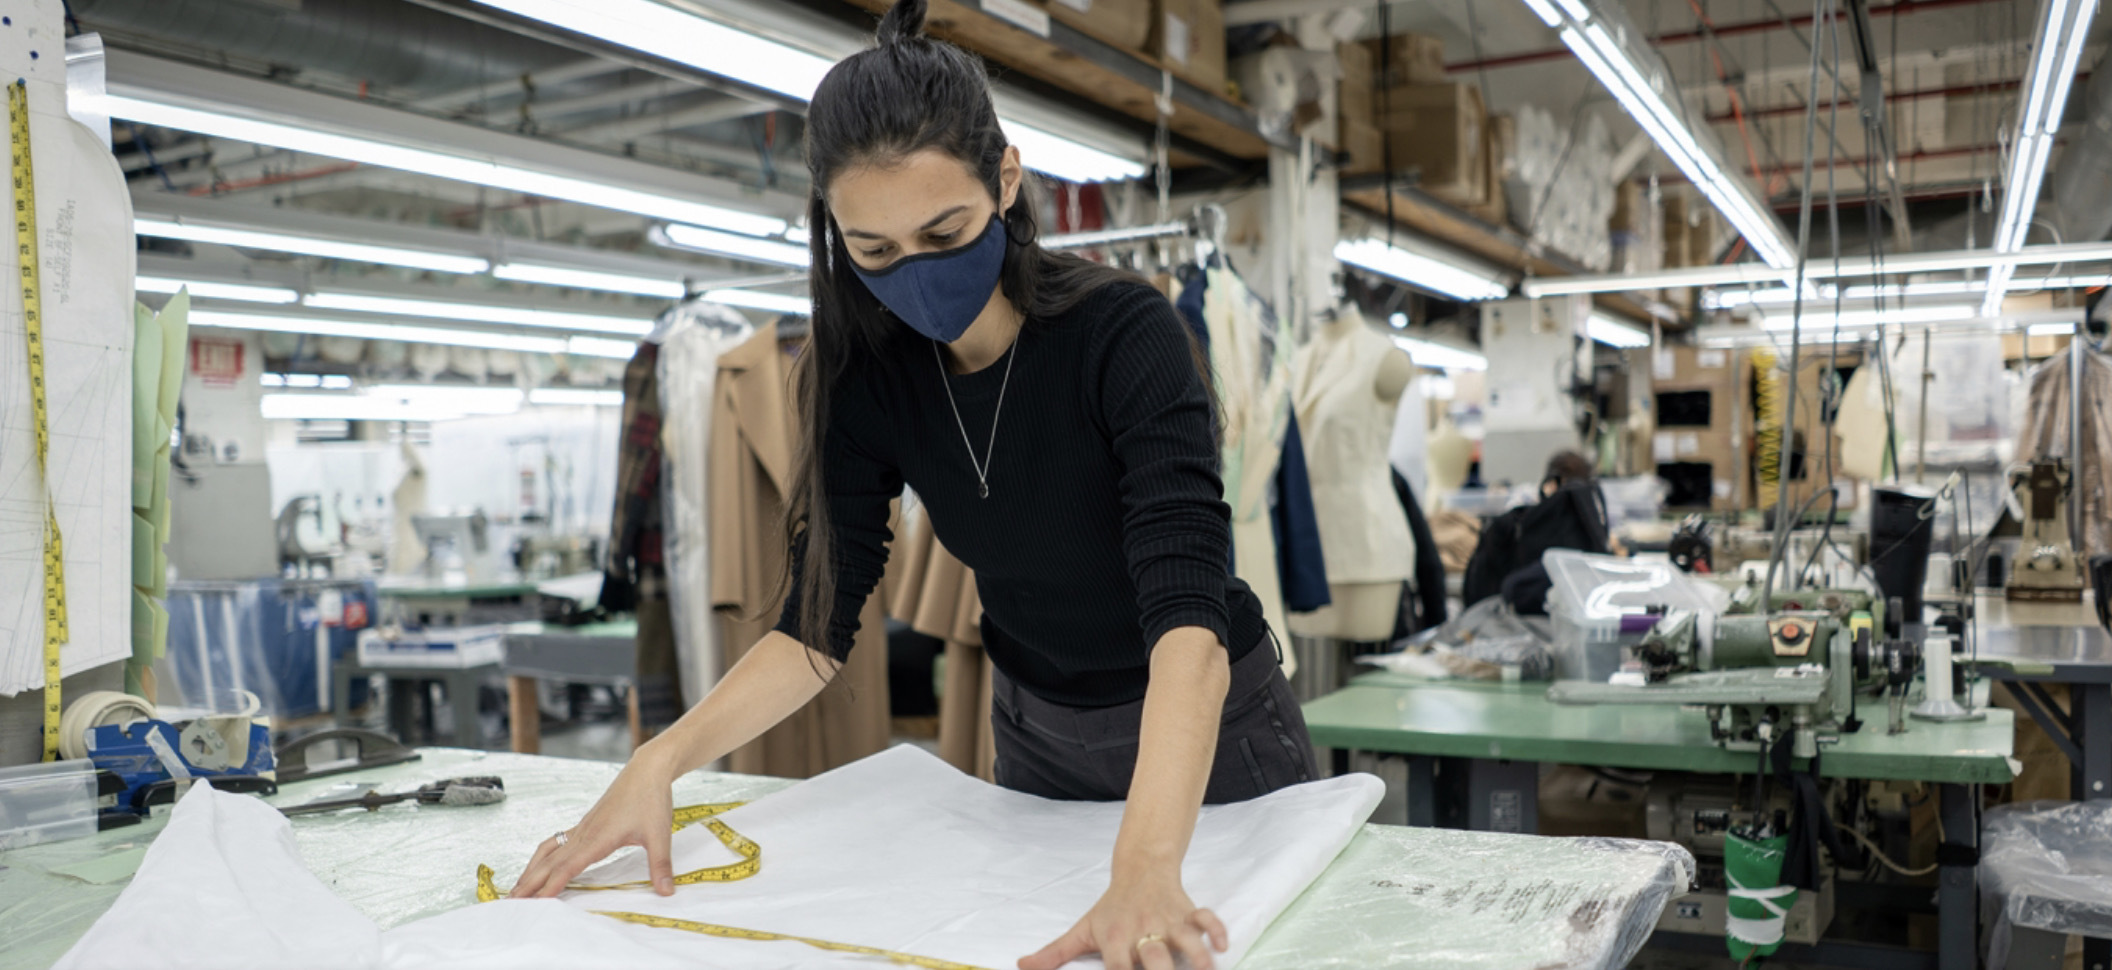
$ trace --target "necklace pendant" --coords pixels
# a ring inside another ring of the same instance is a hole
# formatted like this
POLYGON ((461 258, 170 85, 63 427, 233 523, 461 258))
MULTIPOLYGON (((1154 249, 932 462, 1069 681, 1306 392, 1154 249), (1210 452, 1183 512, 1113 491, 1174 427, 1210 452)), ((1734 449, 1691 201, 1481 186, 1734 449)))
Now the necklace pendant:
POLYGON ((980 497, 986 500, 989 496, 989 488, 986 481, 979 483, 980 497))

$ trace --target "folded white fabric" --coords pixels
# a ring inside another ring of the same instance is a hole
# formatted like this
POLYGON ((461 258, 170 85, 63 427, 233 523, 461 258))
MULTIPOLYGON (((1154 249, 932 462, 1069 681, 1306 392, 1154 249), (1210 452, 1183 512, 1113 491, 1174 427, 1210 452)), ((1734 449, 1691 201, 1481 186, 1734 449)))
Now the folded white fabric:
MULTIPOLYGON (((577 893, 555 900, 470 904, 474 873, 462 873, 464 908, 381 932, 302 868, 281 815, 256 800, 198 788, 185 798, 119 902, 59 964, 58 970, 140 966, 469 968, 535 965, 637 968, 682 965, 744 970, 871 966, 872 958, 835 954, 792 942, 732 940, 620 922, 592 911, 625 911, 868 946, 991 968, 1007 968, 1063 933, 1104 891, 1122 805, 1048 801, 983 784, 916 748, 904 745, 811 779, 720 816, 725 823, 762 846, 762 871, 751 879, 683 887, 666 899, 647 890, 577 893)), ((1182 873, 1191 897, 1223 918, 1233 940, 1220 965, 1229 967, 1346 846, 1377 804, 1384 786, 1370 775, 1352 775, 1286 789, 1247 803, 1205 808, 1182 873)), ((700 824, 674 835, 675 870, 680 872, 738 861, 700 824)), ((643 856, 631 852, 582 875, 581 883, 606 884, 646 878, 643 856)), ((519 864, 524 846, 492 846, 493 861, 519 864)))

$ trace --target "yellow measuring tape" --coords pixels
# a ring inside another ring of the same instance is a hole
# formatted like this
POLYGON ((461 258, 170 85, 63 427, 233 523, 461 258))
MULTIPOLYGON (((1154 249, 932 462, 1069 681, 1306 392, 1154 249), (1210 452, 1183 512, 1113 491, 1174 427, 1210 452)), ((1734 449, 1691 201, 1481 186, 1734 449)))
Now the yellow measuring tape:
MULTIPOLYGON (((798 942, 822 950, 883 958, 895 964, 930 970, 984 970, 975 966, 866 946, 633 912, 591 911, 599 915, 634 924, 685 931, 720 938, 767 942, 798 942)), ((761 847, 713 817, 747 803, 733 802, 680 807, 673 812, 673 829, 677 831, 701 820, 726 847, 742 857, 741 862, 678 874, 674 880, 678 886, 712 882, 732 882, 755 876, 761 869, 761 847)), ((477 869, 477 899, 488 903, 501 897, 494 883, 494 871, 482 864, 477 869)), ((606 885, 570 884, 566 888, 572 891, 595 891, 650 888, 649 879, 606 885)))
POLYGON ((45 494, 45 520, 43 532, 44 614, 44 664, 43 761, 55 761, 59 756, 62 673, 59 649, 69 638, 64 586, 64 560, 61 536, 50 491, 48 466, 49 434, 41 311, 41 288, 37 240, 36 209, 26 85, 20 80, 8 86, 11 160, 19 278, 26 335, 36 459, 45 494))

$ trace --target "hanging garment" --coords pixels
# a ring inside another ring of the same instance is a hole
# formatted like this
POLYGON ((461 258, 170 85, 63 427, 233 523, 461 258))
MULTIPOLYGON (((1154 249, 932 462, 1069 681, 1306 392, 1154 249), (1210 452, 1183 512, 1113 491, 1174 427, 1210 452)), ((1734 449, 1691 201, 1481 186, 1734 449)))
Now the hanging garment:
MULTIPOLYGON (((474 873, 462 872, 461 908, 383 930, 303 867, 290 821, 257 799, 197 785, 182 799, 119 899, 57 964, 63 970, 115 967, 340 967, 377 969, 507 967, 647 968, 710 967, 719 970, 849 969, 887 965, 868 955, 830 952, 789 941, 714 936, 598 916, 595 911, 632 913, 874 947, 985 968, 1007 967, 1064 933, 1105 892, 1110 854, 1126 806, 1121 803, 1057 802, 968 779, 916 747, 902 746, 718 814, 714 820, 739 836, 764 864, 747 878, 682 886, 667 898, 646 889, 571 893, 559 898, 468 903, 474 873)), ((1180 872, 1183 886, 1226 925, 1230 946, 1218 965, 1233 967, 1361 831, 1385 788, 1373 775, 1353 774, 1286 788, 1247 802, 1202 808, 1180 872)), ((670 859, 677 873, 740 862, 710 827, 695 823, 673 834, 670 859)), ((645 877, 643 856, 631 851, 580 875, 580 884, 611 885, 645 877)), ((507 868, 494 882, 509 885, 526 859, 525 846, 494 846, 507 868)), ((506 811, 510 805, 453 811, 506 811)))
POLYGON ((716 682, 721 667, 719 625, 710 603, 709 487, 708 462, 713 396, 719 356, 753 335, 754 327, 734 310, 720 305, 694 301, 667 311, 655 336, 661 347, 657 373, 664 421, 661 436, 664 464, 662 487, 668 610, 673 629, 682 696, 692 703, 702 699, 716 682))
POLYGON ((1448 618, 1445 564, 1430 525, 1412 488, 1396 465, 1391 474, 1392 486, 1406 516, 1415 542, 1415 573, 1412 581, 1404 590, 1403 606, 1395 635, 1396 639, 1442 625, 1448 618))
POLYGON ((1304 434, 1314 500, 1329 580, 1336 584, 1397 584, 1414 576, 1414 541, 1405 515, 1391 487, 1388 448, 1396 406, 1379 398, 1376 390, 1382 363, 1399 350, 1355 315, 1319 330, 1297 358, 1293 387, 1298 421, 1304 434))
MULTIPOLYGON (((775 625, 784 602, 777 590, 786 555, 778 531, 785 494, 791 483, 795 417, 786 393, 789 364, 772 323, 719 357, 710 436, 709 539, 711 596, 721 624, 721 653, 727 670, 775 625)), ((805 707, 730 755, 730 771, 804 778, 883 750, 890 737, 884 620, 878 596, 869 598, 859 618, 858 644, 832 684, 805 707)))
POLYGON ((1271 519, 1278 555, 1278 567, 1286 609, 1293 613, 1312 612, 1332 603, 1321 535, 1300 428, 1295 413, 1288 420, 1282 455, 1274 483, 1271 519))
MULTIPOLYGON (((1222 480, 1231 515, 1235 575, 1246 582, 1263 606, 1264 617, 1273 630, 1288 631, 1273 528, 1269 515, 1269 495, 1290 420, 1290 369, 1287 351, 1292 342, 1286 327, 1236 273, 1225 267, 1212 267, 1204 283, 1203 314, 1209 335, 1209 356, 1218 391, 1223 439, 1222 480)), ((1295 672, 1295 659, 1286 652, 1284 664, 1286 677, 1295 672)))
POLYGON ((945 642, 943 687, 939 701, 939 756, 954 768, 987 781, 994 780, 995 747, 990 728, 992 667, 983 650, 980 629, 982 609, 972 572, 938 542, 922 505, 914 505, 902 515, 886 578, 894 584, 889 596, 889 615, 923 634, 945 642))
POLYGON ((664 564, 662 493, 661 406, 657 373, 659 346, 641 341, 624 374, 624 403, 619 446, 616 497, 610 525, 610 546, 600 598, 605 609, 637 613, 636 656, 636 685, 641 723, 649 727, 664 726, 679 718, 684 710, 672 627, 669 621, 664 564))

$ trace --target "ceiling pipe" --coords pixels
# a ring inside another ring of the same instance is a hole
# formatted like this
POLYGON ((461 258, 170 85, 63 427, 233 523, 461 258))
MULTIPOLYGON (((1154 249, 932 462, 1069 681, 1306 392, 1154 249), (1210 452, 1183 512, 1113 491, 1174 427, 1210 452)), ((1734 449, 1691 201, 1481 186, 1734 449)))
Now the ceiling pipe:
MULTIPOLYGON (((1701 41, 1712 34, 1719 38, 1744 34, 1761 33, 1793 27, 1808 26, 1814 20, 1811 14, 1718 25, 1712 30, 1701 28, 1660 34, 1649 42, 1654 46, 1701 41)), ((1448 74, 1518 66, 1540 62, 1570 59, 1573 55, 1566 47, 1556 48, 1449 63, 1444 66, 1448 74)), ((1983 4, 1998 0, 1899 0, 1889 5, 1870 8, 1871 17, 1908 15, 1945 8, 1983 4)))

